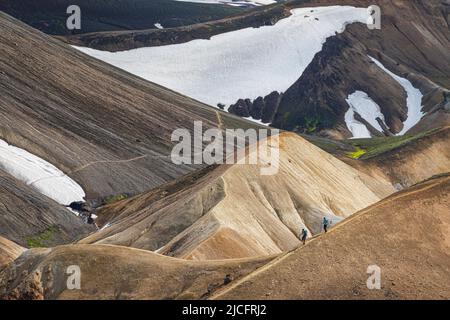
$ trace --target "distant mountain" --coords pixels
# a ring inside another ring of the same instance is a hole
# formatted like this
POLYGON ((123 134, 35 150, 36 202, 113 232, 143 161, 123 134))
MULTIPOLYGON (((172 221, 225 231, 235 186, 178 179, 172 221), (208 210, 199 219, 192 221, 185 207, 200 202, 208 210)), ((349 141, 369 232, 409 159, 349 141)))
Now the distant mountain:
POLYGON ((65 12, 70 5, 79 5, 82 15, 82 29, 73 31, 76 33, 84 33, 104 31, 113 31, 143 29, 171 28, 219 19, 242 12, 243 8, 238 6, 227 6, 219 4, 180 2, 172 0, 103 0, 99 1, 81 0, 42 0, 38 1, 28 0, 19 1, 9 0, 0 1, 0 10, 5 12, 48 34, 65 35, 73 33, 66 28, 66 21, 69 15, 65 12))
MULTIPOLYGON (((398 134, 410 130, 414 132, 450 125, 450 102, 449 61, 450 40, 445 13, 449 8, 439 1, 416 2, 404 1, 395 2, 377 1, 382 10, 382 29, 371 31, 365 25, 357 24, 349 26, 343 34, 327 40, 322 51, 318 54, 299 79, 284 93, 273 115, 272 122, 274 126, 306 132, 324 133, 336 137, 348 137, 355 136, 354 132, 348 133, 350 127, 346 116, 351 104, 347 101, 356 91, 364 92, 378 107, 382 114, 377 121, 377 116, 371 116, 361 119, 361 113, 354 117, 373 136, 398 134), (414 116, 414 108, 423 115, 414 116)), ((362 100, 363 106, 368 104, 362 100)))
POLYGON ((352 1, 338 2, 330 0, 293 1, 252 10, 233 17, 185 28, 158 31, 146 30, 118 34, 110 33, 70 37, 66 39, 73 44, 111 51, 138 49, 114 54, 91 51, 86 52, 147 79, 154 81, 214 106, 222 103, 232 113, 266 123, 271 123, 278 128, 339 138, 382 136, 390 136, 445 126, 450 123, 449 61, 450 39, 448 33, 448 5, 441 1, 352 1), (366 24, 368 18, 367 7, 373 4, 380 5, 382 13, 381 30, 369 30, 366 24), (192 39, 208 39, 215 36, 210 42, 193 42, 192 39), (372 107, 363 112, 360 107, 367 104, 372 107), (157 68, 161 66, 169 66, 163 73, 157 68), (134 67, 132 62, 139 61, 139 71, 134 67), (352 5, 361 9, 346 8, 341 5, 352 5), (149 66, 150 72, 141 67, 142 63, 149 66), (298 11, 305 7, 312 7, 309 11, 298 11), (184 72, 185 82, 178 81, 184 72), (179 44, 165 48, 164 44, 179 44), (315 9, 316 5, 328 8, 315 9), (343 31, 343 25, 350 23, 343 31), (248 27, 261 27, 252 30, 248 27), (197 50, 202 53, 191 54, 197 50))

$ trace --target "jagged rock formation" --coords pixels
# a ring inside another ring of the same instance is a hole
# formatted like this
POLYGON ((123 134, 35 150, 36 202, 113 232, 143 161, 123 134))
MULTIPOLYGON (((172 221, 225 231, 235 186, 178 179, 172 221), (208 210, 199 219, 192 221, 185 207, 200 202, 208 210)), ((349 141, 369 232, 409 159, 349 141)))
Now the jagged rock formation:
POLYGON ((280 103, 282 96, 283 95, 275 91, 265 97, 259 97, 252 101, 249 99, 241 99, 239 100, 228 108, 228 112, 237 115, 241 117, 252 117, 253 119, 260 120, 264 123, 271 123, 280 103))
POLYGON ((430 180, 393 195, 358 213, 328 233, 313 239, 304 246, 279 258, 220 292, 213 298, 226 299, 358 299, 450 299, 450 239, 448 231, 450 227, 450 179, 449 174, 430 180), (381 290, 369 290, 366 285, 369 276, 366 272, 370 265, 376 265, 381 268, 381 290))

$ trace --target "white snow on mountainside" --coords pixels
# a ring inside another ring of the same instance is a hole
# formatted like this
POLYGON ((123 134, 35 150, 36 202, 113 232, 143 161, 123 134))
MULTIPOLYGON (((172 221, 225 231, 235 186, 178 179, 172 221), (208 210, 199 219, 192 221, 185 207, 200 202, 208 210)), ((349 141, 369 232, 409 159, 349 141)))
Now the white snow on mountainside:
POLYGON ((84 201, 85 193, 81 187, 73 180, 53 165, 38 157, 22 149, 10 145, 4 141, 0 139, 0 168, 12 176, 37 190, 44 195, 63 205, 68 205, 73 202, 80 201, 84 201))
POLYGON ((142 48, 113 53, 86 48, 76 48, 90 55, 146 79, 213 106, 221 103, 227 106, 234 103, 240 98, 248 98, 252 99, 269 94, 274 91, 285 92, 302 74, 322 47, 327 38, 345 30, 346 24, 358 22, 366 23, 368 15, 366 8, 357 8, 349 6, 332 6, 330 7, 300 8, 292 10, 292 15, 279 21, 275 25, 244 29, 217 35, 208 40, 194 40, 187 43, 157 47, 142 48))
POLYGON ((379 61, 374 58, 369 56, 370 59, 375 62, 376 65, 382 69, 388 74, 404 88, 407 94, 407 106, 408 110, 407 119, 403 124, 404 124, 402 131, 397 135, 403 135, 420 121, 425 114, 422 110, 422 103, 423 95, 420 90, 414 87, 410 81, 395 74, 390 71, 379 61))
POLYGON ((355 119, 355 112, 357 113, 365 120, 376 129, 381 132, 383 131, 379 123, 376 119, 379 118, 384 122, 385 120, 384 116, 381 112, 380 108, 365 92, 359 91, 355 91, 353 94, 349 95, 346 100, 350 107, 349 108, 345 115, 345 121, 349 130, 353 133, 353 138, 370 138, 371 136, 370 132, 364 124, 355 119))

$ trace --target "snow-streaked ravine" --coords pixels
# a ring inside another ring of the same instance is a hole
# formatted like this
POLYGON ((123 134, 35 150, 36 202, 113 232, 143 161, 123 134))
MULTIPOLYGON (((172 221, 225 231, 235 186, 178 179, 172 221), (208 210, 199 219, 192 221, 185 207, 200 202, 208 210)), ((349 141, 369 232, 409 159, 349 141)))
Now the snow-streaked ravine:
POLYGON ((352 132, 353 138, 371 138, 371 133, 364 124, 355 119, 355 111, 365 120, 376 129, 381 132, 383 132, 383 130, 379 123, 376 119, 379 118, 385 123, 385 120, 384 116, 381 112, 379 105, 374 102, 365 92, 359 91, 355 91, 353 94, 349 95, 346 100, 349 106, 349 110, 345 113, 345 121, 348 129, 352 132))
POLYGON ((403 135, 420 121, 425 114, 422 110, 422 103, 423 95, 420 90, 414 87, 410 81, 395 74, 389 70, 379 61, 374 58, 369 56, 370 59, 379 67, 389 75, 402 86, 405 90, 407 94, 407 107, 408 109, 407 120, 403 123, 404 127, 397 135, 403 135))
POLYGON ((219 103, 229 106, 241 98, 248 98, 252 99, 269 94, 274 91, 285 92, 302 74, 322 47, 327 38, 345 30, 347 24, 356 22, 367 23, 367 9, 348 6, 332 6, 328 7, 302 8, 292 10, 292 15, 279 21, 275 25, 244 29, 217 35, 208 40, 195 40, 181 44, 136 49, 114 53, 79 47, 78 49, 92 56, 132 73, 210 105, 215 106, 219 103))
POLYGON ((11 145, 0 139, 0 169, 33 188, 44 195, 63 205, 68 205, 73 202, 84 201, 85 193, 83 189, 73 180, 53 165, 42 159, 24 150, 11 145))

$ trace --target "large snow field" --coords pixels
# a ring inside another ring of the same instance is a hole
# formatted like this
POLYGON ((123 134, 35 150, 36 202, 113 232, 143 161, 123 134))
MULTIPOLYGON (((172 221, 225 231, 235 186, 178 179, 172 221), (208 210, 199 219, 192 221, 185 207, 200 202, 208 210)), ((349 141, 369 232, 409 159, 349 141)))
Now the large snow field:
POLYGON ((379 61, 374 58, 369 56, 370 59, 375 62, 375 64, 388 74, 404 88, 407 94, 407 106, 408 110, 407 119, 403 124, 404 124, 403 130, 397 134, 399 135, 403 135, 420 121, 425 114, 422 110, 422 103, 423 95, 420 90, 414 87, 410 81, 395 74, 389 70, 379 61))
POLYGON ((24 150, 11 145, 0 139, 0 169, 8 173, 12 176, 37 190, 37 191, 63 205, 68 205, 73 202, 78 201, 84 201, 85 194, 82 188, 73 180, 53 165, 42 159, 24 150))
POLYGON ((322 47, 327 38, 345 30, 347 24, 356 22, 367 23, 367 8, 357 8, 349 6, 332 6, 330 7, 302 8, 292 10, 292 15, 279 21, 275 25, 256 28, 249 28, 221 34, 213 37, 209 40, 195 40, 181 44, 142 48, 113 53, 86 48, 76 48, 92 56, 146 79, 213 106, 222 103, 228 106, 234 103, 240 98, 248 98, 252 99, 269 94, 274 91, 285 92, 302 74, 322 47))
POLYGON ((384 116, 381 112, 379 105, 374 102, 365 92, 360 91, 356 91, 348 96, 346 100, 350 107, 349 108, 345 115, 345 121, 348 128, 352 133, 354 138, 371 138, 371 133, 364 124, 356 120, 354 116, 356 112, 365 120, 376 129, 381 132, 383 132, 382 128, 379 123, 376 119, 379 118, 384 122, 385 120, 384 116))

